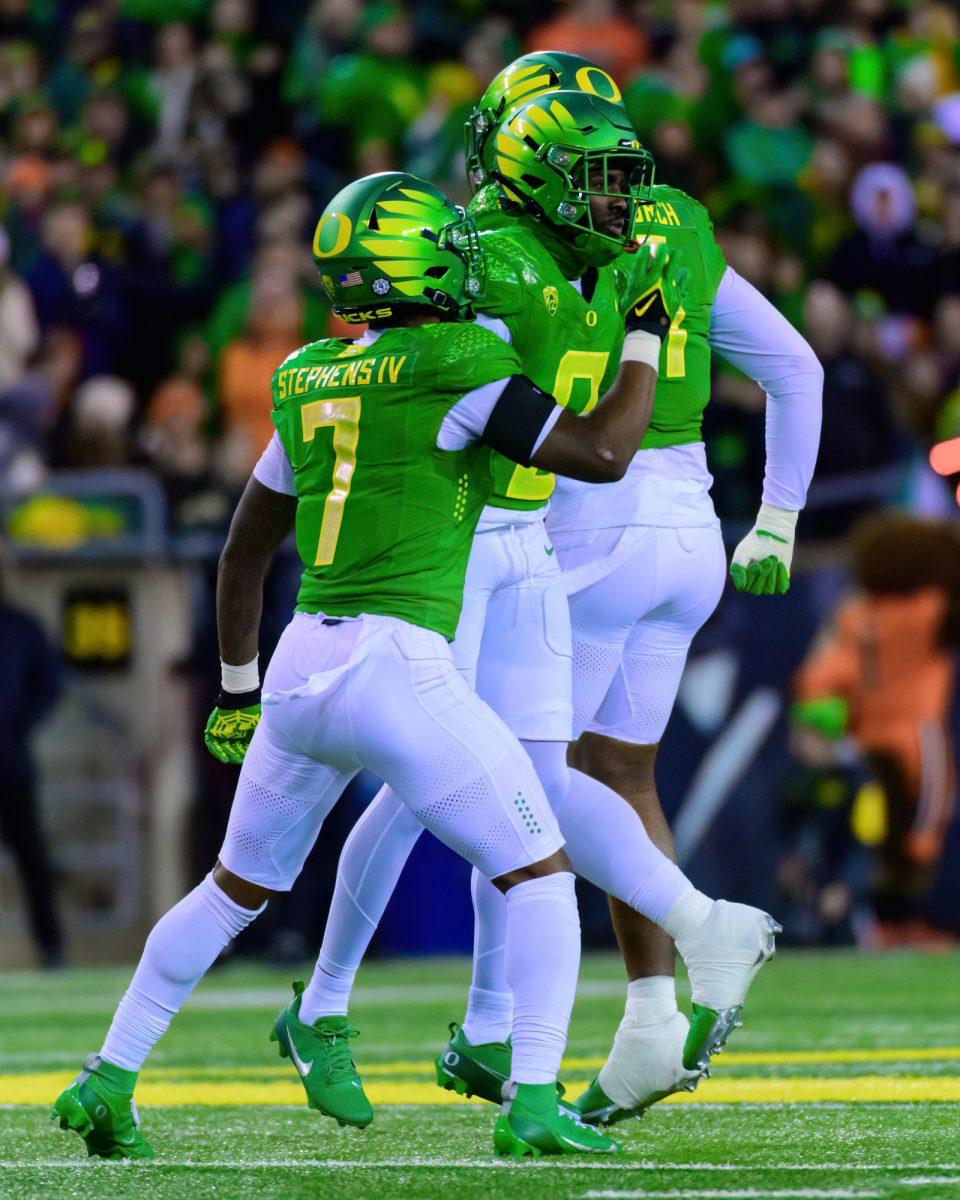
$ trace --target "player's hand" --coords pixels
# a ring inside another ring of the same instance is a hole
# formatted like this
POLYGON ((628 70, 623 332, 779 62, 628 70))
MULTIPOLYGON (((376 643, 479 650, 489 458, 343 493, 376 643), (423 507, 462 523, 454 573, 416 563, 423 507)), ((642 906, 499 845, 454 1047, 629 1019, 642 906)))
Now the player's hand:
POLYGON ((624 318, 626 331, 641 330, 654 334, 662 339, 666 335, 675 316, 682 303, 686 288, 687 272, 680 264, 677 252, 669 250, 664 242, 644 242, 631 259, 624 285, 624 296, 627 302, 624 308, 624 318))
POLYGON ((210 753, 224 763, 242 763, 261 715, 260 688, 244 693, 231 693, 221 690, 204 730, 204 741, 210 753))
POLYGON ((736 548, 731 562, 730 573, 736 589, 754 595, 776 595, 785 593, 789 588, 797 513, 762 503, 755 526, 736 548))

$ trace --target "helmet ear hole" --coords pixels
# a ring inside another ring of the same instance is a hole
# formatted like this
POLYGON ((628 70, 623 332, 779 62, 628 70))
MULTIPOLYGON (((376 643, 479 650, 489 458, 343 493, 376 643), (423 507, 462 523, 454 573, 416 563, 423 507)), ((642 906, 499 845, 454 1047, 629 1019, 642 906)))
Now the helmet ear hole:
POLYGON ((374 207, 371 211, 368 223, 368 229, 375 232, 379 232, 380 230, 379 220, 376 207, 374 207))
POLYGON ((437 265, 427 269, 424 273, 426 276, 438 280, 443 278, 448 272, 449 268, 442 265, 437 265))

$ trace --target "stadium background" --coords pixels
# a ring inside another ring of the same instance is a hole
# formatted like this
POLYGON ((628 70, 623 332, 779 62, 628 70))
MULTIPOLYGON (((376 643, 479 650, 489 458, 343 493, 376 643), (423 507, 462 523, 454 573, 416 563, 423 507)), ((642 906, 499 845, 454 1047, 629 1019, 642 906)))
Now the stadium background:
MULTIPOLYGON (((770 907, 800 942, 870 940, 869 877, 884 805, 854 748, 818 770, 792 755, 787 716, 793 678, 816 633, 849 585, 850 530, 862 514, 892 505, 951 520, 957 511, 950 486, 926 465, 932 443, 960 434, 960 21, 952 5, 886 0, 769 0, 530 3, 250 0, 0 0, 0 470, 4 535, 0 628, 0 795, 7 846, 0 862, 0 964, 31 961, 16 856, 34 890, 33 920, 46 962, 58 961, 56 920, 43 901, 51 877, 70 961, 129 960, 150 922, 210 865, 224 827, 236 771, 206 756, 200 734, 218 684, 213 598, 216 559, 235 499, 270 431, 267 382, 278 360, 303 342, 340 329, 327 312, 308 253, 312 226, 327 199, 353 175, 403 165, 466 200, 461 148, 462 123, 489 77, 524 49, 561 48, 592 58, 612 73, 662 178, 706 202, 729 263, 770 297, 806 335, 825 366, 824 437, 788 596, 762 601, 732 591, 697 640, 659 765, 661 792, 691 874, 703 888, 770 907), (40 794, 45 840, 28 823, 32 774, 40 794), (35 731, 34 772, 25 750, 35 731)), ((718 364, 705 428, 716 501, 729 547, 753 524, 763 467, 762 398, 755 386, 718 364)), ((471 931, 466 869, 425 836, 375 943, 382 954, 466 949, 471 931)), ((318 941, 340 842, 371 790, 362 779, 333 814, 297 888, 244 938, 239 951, 308 958, 318 941)), ((960 831, 955 820, 911 936, 960 929, 960 831)), ((285 552, 267 584, 262 659, 288 617, 298 569, 285 552)), ((582 915, 589 944, 610 944, 604 903, 585 889, 582 915)))

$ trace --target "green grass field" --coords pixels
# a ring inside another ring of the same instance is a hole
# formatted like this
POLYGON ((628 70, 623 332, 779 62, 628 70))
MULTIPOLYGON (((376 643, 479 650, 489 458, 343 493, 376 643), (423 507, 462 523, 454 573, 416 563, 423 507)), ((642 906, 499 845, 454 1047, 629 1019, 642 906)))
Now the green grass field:
MULTIPOLYGON (((425 960, 369 966, 362 974, 352 1017, 362 1032, 355 1053, 378 1116, 367 1131, 343 1129, 304 1108, 299 1080, 266 1039, 271 1020, 288 991, 288 976, 239 964, 216 972, 204 982, 144 1071, 138 1095, 145 1128, 158 1158, 135 1165, 87 1161, 81 1141, 47 1121, 48 1105, 76 1070, 81 1054, 96 1049, 128 974, 125 970, 76 970, 53 976, 8 972, 0 982, 0 1196, 28 1200, 37 1197, 297 1200, 322 1196, 400 1200, 416 1197, 687 1198, 704 1200, 902 1197, 943 1200, 960 1196, 960 960, 957 956, 862 956, 794 953, 781 955, 760 977, 745 1011, 746 1024, 695 1096, 654 1108, 643 1121, 619 1125, 626 1153, 618 1159, 502 1165, 491 1154, 492 1107, 458 1100, 434 1084, 430 1060, 446 1038, 446 1022, 460 1017, 468 971, 464 961, 425 960)), ((622 1010, 622 969, 612 956, 586 958, 564 1075, 573 1091, 593 1076, 622 1010)))

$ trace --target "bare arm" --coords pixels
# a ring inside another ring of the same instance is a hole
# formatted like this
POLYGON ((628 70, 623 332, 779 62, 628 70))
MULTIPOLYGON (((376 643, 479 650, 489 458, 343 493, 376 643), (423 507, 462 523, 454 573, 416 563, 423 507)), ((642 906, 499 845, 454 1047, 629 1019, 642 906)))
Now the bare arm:
POLYGON ((225 545, 219 560, 216 598, 218 635, 221 661, 234 665, 248 663, 257 656, 264 578, 273 554, 293 528, 297 502, 296 497, 273 491, 250 477, 233 516, 225 545))
POLYGON ((532 465, 568 477, 589 482, 611 482, 623 477, 645 434, 651 417, 658 375, 655 369, 643 362, 623 361, 613 384, 599 405, 585 416, 577 416, 565 409, 561 412, 552 428, 531 458, 532 465))

